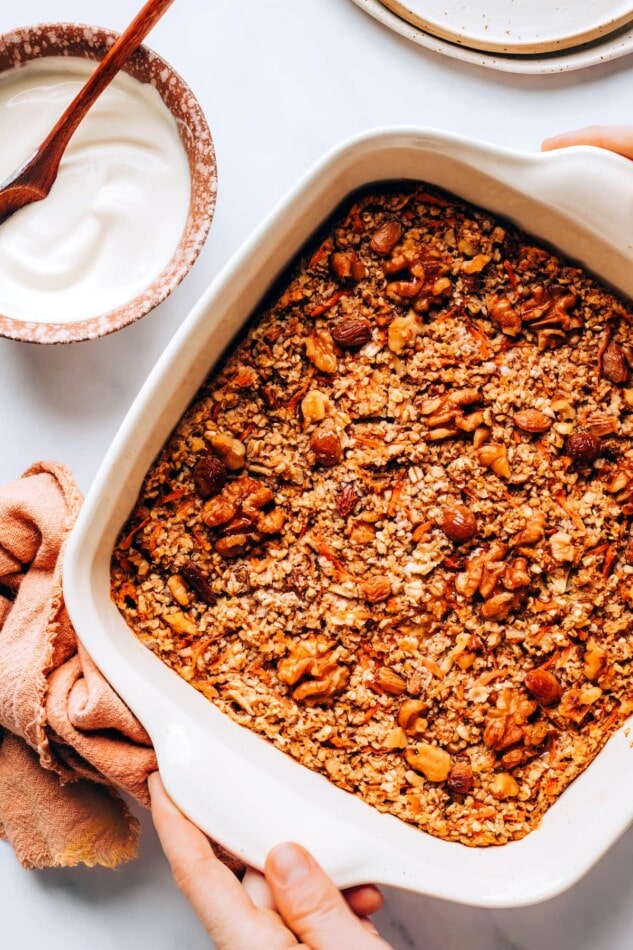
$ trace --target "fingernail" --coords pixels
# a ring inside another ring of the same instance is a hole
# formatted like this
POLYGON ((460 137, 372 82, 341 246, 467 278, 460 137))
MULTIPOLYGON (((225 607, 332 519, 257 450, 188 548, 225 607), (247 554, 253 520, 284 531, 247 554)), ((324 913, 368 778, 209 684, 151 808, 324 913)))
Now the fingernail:
POLYGON ((295 844, 285 843, 274 848, 269 856, 270 868, 277 881, 283 885, 297 884, 311 873, 311 863, 309 857, 304 850, 295 844))

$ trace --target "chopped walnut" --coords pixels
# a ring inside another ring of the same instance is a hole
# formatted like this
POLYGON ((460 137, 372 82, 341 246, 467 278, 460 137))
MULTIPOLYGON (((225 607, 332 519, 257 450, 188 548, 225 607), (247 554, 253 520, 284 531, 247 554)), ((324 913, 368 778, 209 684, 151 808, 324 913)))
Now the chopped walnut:
POLYGON ((406 750, 405 755, 408 764, 418 772, 422 773, 428 781, 439 783, 446 781, 450 775, 452 761, 449 753, 439 747, 426 743, 419 743, 415 748, 406 750))
POLYGON ((336 372, 338 367, 338 361, 334 349, 332 337, 328 329, 322 328, 313 331, 311 335, 307 338, 305 343, 306 349, 306 355, 308 359, 320 373, 332 374, 336 372))
POLYGON ((415 312, 411 309, 407 316, 394 318, 389 326, 388 333, 388 341, 389 349, 395 353, 399 353, 413 344, 417 336, 419 336, 423 328, 415 312))

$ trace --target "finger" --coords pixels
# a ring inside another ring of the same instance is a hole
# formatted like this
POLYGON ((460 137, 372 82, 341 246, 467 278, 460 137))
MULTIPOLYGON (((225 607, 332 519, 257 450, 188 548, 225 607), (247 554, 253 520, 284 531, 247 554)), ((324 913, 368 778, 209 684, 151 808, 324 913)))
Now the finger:
POLYGON ((270 911, 276 911, 271 890, 263 874, 249 867, 243 879, 242 885, 256 907, 270 911))
POLYGON ((373 885, 362 885, 356 887, 345 889, 343 894, 349 905, 355 914, 360 917, 366 917, 375 913, 380 910, 384 902, 383 896, 377 887, 373 885))
POLYGON ((633 126, 600 126, 596 125, 568 132, 546 139, 542 144, 541 148, 545 151, 577 145, 590 145, 610 150, 633 160, 633 126))
POLYGON ((380 938, 367 932, 363 925, 348 906, 343 896, 309 853, 296 844, 284 844, 277 847, 267 856, 265 872, 277 908, 287 926, 305 943, 313 950, 329 950, 333 947, 343 947, 347 950, 386 950, 387 946, 380 938))
POLYGON ((284 950, 297 944, 294 938, 281 924, 274 921, 265 913, 260 913, 233 873, 217 859, 205 835, 183 816, 166 794, 158 773, 153 773, 148 784, 151 798, 152 816, 164 851, 170 864, 175 882, 189 902, 216 944, 217 950, 250 950, 263 945, 272 950, 284 950))
POLYGON ((369 933, 375 936, 379 936, 379 932, 373 921, 368 917, 360 917, 359 921, 365 930, 369 933))

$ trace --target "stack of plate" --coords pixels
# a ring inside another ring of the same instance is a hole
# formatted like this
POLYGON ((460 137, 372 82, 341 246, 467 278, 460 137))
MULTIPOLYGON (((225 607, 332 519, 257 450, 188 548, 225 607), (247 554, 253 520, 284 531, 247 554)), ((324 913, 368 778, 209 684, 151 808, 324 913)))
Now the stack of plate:
POLYGON ((353 0, 356 4, 386 25, 423 46, 465 61, 496 69, 521 73, 553 73, 576 69, 617 58, 633 51, 633 0, 502 0, 353 0))

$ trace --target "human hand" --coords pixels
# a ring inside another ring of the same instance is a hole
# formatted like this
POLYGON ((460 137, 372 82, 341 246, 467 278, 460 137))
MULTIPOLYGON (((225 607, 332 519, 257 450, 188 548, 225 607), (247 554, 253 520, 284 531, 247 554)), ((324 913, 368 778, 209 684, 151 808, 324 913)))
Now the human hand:
POLYGON ((592 126, 561 134, 544 140, 541 147, 543 151, 547 151, 575 145, 592 145, 613 151, 633 161, 633 126, 592 126))
POLYGON ((190 903, 219 950, 285 950, 299 945, 307 950, 390 950, 389 945, 380 938, 367 916, 380 908, 383 901, 379 891, 371 885, 351 889, 342 895, 309 853, 296 844, 281 844, 267 856, 264 876, 249 868, 242 883, 216 857, 206 836, 180 812, 166 794, 158 773, 154 773, 149 780, 153 820, 177 885, 190 903))

